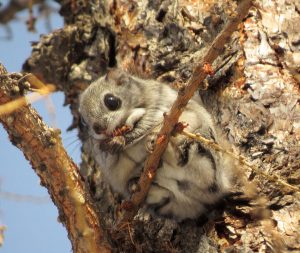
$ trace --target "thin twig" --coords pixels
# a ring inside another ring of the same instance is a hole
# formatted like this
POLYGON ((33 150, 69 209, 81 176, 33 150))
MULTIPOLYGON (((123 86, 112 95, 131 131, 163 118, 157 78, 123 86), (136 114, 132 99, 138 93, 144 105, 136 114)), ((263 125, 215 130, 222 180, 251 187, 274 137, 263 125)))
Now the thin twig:
POLYGON ((244 156, 238 155, 228 150, 223 148, 219 145, 212 141, 205 138, 199 134, 197 134, 191 133, 185 130, 184 130, 180 133, 192 139, 196 140, 209 147, 226 154, 235 159, 239 161, 239 163, 249 168, 257 174, 258 174, 264 177, 270 181, 273 182, 281 184, 283 186, 298 192, 300 192, 300 188, 296 186, 292 185, 281 179, 280 178, 279 176, 275 175, 271 175, 263 171, 262 171, 256 166, 249 163, 244 156))
MULTIPOLYGON (((0 14, 0 24, 8 24, 8 23, 16 18, 17 13, 27 8, 28 8, 28 1, 20 0, 14 0, 12 1, 8 1, 4 8, 1 9, 0 14)), ((34 0, 33 3, 34 4, 41 4, 45 2, 45 0, 34 0)))
POLYGON ((214 60, 221 54, 225 44, 228 42, 232 34, 237 28, 238 26, 246 16, 252 4, 252 0, 242 0, 239 5, 236 11, 236 15, 230 19, 220 34, 215 39, 204 57, 195 68, 191 77, 186 87, 180 90, 176 99, 169 113, 165 115, 163 125, 158 136, 157 142, 152 153, 150 154, 145 163, 143 172, 138 182, 140 190, 133 193, 130 199, 131 205, 133 207, 122 211, 116 227, 117 229, 122 223, 131 221, 144 201, 147 195, 152 182, 155 177, 156 171, 158 167, 160 159, 168 144, 171 133, 185 107, 196 91, 201 85, 208 74, 211 74, 210 67, 214 60))
POLYGON ((29 16, 27 21, 26 22, 28 31, 33 32, 35 32, 35 25, 36 19, 33 14, 33 0, 29 0, 28 2, 28 6, 29 16))
POLYGON ((6 227, 2 225, 0 225, 0 248, 3 244, 4 238, 4 234, 3 236, 5 229, 6 231, 6 227))
POLYGON ((18 202, 25 202, 35 204, 41 204, 50 203, 51 201, 49 197, 50 196, 36 196, 19 194, 11 192, 1 191, 0 192, 0 199, 4 199, 13 201, 18 202))
POLYGON ((40 89, 36 92, 34 92, 25 96, 20 97, 14 100, 8 102, 4 104, 0 105, 0 116, 12 114, 11 113, 23 106, 37 101, 43 98, 48 94, 54 92, 55 90, 55 86, 53 85, 48 85, 40 89))

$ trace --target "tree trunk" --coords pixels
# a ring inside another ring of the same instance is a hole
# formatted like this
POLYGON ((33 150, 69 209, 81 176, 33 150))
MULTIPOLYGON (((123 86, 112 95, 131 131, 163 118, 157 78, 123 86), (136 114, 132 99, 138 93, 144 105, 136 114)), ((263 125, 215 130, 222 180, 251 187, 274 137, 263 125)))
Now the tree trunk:
MULTIPOLYGON (((78 126, 78 95, 88 86, 91 81, 104 74, 108 67, 118 66, 135 74, 179 85, 184 84, 191 75, 193 69, 212 41, 222 29, 229 16, 235 15, 236 2, 232 1, 151 0, 129 1, 98 1, 66 0, 61 2, 61 12, 65 20, 65 27, 42 37, 40 41, 34 44, 32 54, 24 65, 24 70, 36 74, 48 83, 53 83, 66 94, 66 104, 70 105, 74 120, 70 129, 78 126)), ((236 152, 243 155, 261 170, 272 175, 276 174, 282 179, 294 185, 300 185, 300 105, 299 85, 300 75, 300 6, 297 0, 268 1, 262 0, 257 2, 244 22, 214 64, 215 75, 207 79, 210 89, 199 92, 204 104, 214 117, 217 124, 236 152)), ((294 192, 255 173, 239 165, 235 175, 246 177, 253 185, 243 182, 245 194, 249 196, 255 186, 257 196, 250 201, 240 198, 235 198, 223 203, 221 213, 216 211, 195 221, 185 221, 179 224, 169 220, 145 216, 141 211, 134 221, 119 234, 110 238, 117 252, 215 252, 227 250, 227 252, 276 251, 300 251, 300 237, 299 228, 300 210, 299 192, 294 192)), ((84 148, 82 170, 90 185, 101 214, 102 221, 107 229, 113 227, 116 205, 120 200, 102 180, 101 175, 89 154, 87 145, 83 144, 84 148)))

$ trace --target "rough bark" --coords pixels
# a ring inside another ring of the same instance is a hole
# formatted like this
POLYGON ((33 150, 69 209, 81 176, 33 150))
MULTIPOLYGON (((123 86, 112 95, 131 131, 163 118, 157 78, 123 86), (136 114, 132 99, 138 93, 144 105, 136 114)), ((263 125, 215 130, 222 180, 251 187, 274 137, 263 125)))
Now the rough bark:
MULTIPOLYGON (((61 11, 66 23, 65 27, 41 38, 33 47, 32 55, 24 65, 24 70, 32 72, 48 82, 55 83, 66 93, 66 103, 70 105, 74 118, 73 128, 77 126, 78 112, 78 94, 94 79, 105 72, 107 68, 117 65, 166 82, 184 83, 190 77, 194 66, 223 26, 230 15, 234 15, 236 5, 235 1, 189 1, 185 0, 171 1, 142 0, 138 1, 74 1, 61 1, 61 11)), ((257 2, 244 24, 234 36, 213 66, 216 71, 215 75, 207 80, 210 86, 209 90, 199 91, 204 103, 214 116, 216 121, 232 145, 235 151, 242 154, 264 171, 278 175, 283 179, 294 185, 300 185, 299 155, 300 123, 299 93, 300 43, 299 35, 300 7, 296 0, 271 1, 263 0, 257 2)), ((300 207, 299 194, 287 190, 241 167, 250 181, 255 183, 259 197, 251 201, 223 202, 224 212, 215 211, 206 218, 202 217, 195 221, 186 221, 178 224, 169 220, 145 216, 140 213, 133 223, 123 228, 125 237, 120 236, 111 238, 117 251, 128 252, 140 251, 149 252, 188 252, 249 251, 300 251, 299 219, 300 207)), ((85 150, 82 170, 90 183, 104 222, 107 227, 112 227, 114 218, 114 209, 119 200, 102 181, 101 176, 84 145, 85 150)), ((245 191, 250 191, 249 187, 245 187, 245 191)))
MULTIPOLYGON (((94 207, 91 203, 89 193, 81 176, 77 167, 72 160, 67 154, 63 146, 59 135, 60 131, 51 128, 45 125, 38 113, 29 105, 21 105, 16 111, 5 114, 1 113, 0 120, 9 135, 11 142, 22 151, 41 181, 41 185, 46 187, 54 203, 58 207, 60 221, 64 224, 68 232, 74 252, 82 253, 111 252, 110 247, 106 240, 104 230, 102 228, 94 207)), ((5 105, 23 96, 28 86, 21 81, 22 74, 8 74, 0 62, 0 105, 5 105)), ((0 232, 0 245, 2 240, 3 228, 0 232)))

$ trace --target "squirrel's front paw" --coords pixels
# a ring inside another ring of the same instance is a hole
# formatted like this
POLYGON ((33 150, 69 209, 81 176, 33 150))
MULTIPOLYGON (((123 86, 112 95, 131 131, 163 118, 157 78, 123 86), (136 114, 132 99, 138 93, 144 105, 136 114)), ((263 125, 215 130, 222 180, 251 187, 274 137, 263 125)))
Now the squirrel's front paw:
POLYGON ((159 133, 153 132, 149 134, 146 140, 146 150, 150 153, 152 153, 153 152, 156 141, 158 134, 159 133))
POLYGON ((126 144, 125 137, 120 135, 121 136, 116 136, 110 139, 107 139, 100 142, 100 144, 99 148, 102 150, 110 153, 113 154, 120 152, 123 150, 126 144))

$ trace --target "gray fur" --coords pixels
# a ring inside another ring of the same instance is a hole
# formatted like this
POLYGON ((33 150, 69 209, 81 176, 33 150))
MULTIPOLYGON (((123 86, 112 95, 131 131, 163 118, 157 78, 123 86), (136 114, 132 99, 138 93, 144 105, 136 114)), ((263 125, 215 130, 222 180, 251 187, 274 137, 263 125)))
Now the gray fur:
MULTIPOLYGON (((163 118, 163 113, 168 112, 178 93, 167 85, 151 80, 143 80, 125 73, 120 70, 115 69, 91 84, 83 93, 80 98, 80 112, 82 117, 87 123, 93 155, 100 167, 107 181, 114 191, 121 193, 124 197, 128 197, 130 193, 128 188, 133 179, 138 178, 142 170, 144 161, 152 148, 153 142, 163 118), (121 99, 122 103, 121 107, 115 111, 109 111, 104 104, 103 99, 106 93, 111 93, 121 99), (108 137, 115 128, 124 125, 130 125, 133 129, 119 138, 108 137), (96 123, 106 130, 106 134, 95 134, 92 126, 96 123)), ((148 194, 146 201, 146 206, 161 216, 172 217, 179 221, 188 218, 195 218, 206 211, 206 207, 218 201, 228 190, 230 186, 230 169, 222 155, 182 136, 172 137, 162 159, 161 166, 158 170, 155 180, 148 194)), ((182 113, 180 120, 189 124, 187 130, 191 132, 197 132, 208 138, 217 142, 218 140, 214 129, 214 125, 211 117, 204 107, 192 99, 188 104, 186 110, 182 113)))

